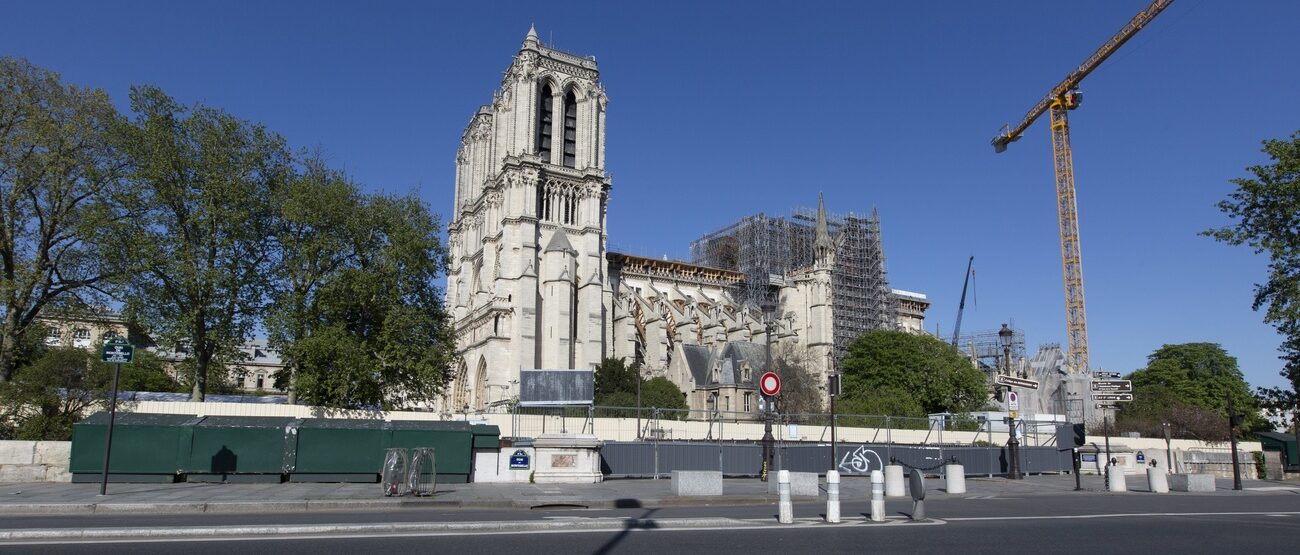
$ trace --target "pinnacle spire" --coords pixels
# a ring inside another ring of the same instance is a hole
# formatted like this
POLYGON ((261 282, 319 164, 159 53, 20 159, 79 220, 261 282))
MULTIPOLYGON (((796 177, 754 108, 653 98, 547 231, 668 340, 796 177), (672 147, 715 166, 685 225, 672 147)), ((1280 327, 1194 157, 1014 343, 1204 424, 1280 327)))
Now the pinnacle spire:
POLYGON ((530 23, 530 28, 526 36, 525 41, 529 41, 530 40, 535 42, 539 40, 539 38, 535 29, 535 25, 530 23))
POLYGON ((834 247, 829 233, 823 195, 819 191, 819 200, 816 224, 815 247, 816 256, 818 260, 823 260, 831 253, 834 247))

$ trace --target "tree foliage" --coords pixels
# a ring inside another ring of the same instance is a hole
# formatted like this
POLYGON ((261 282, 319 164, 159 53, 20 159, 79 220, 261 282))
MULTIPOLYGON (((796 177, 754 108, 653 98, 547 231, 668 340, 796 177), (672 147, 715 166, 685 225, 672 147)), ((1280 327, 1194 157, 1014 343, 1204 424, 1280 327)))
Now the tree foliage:
POLYGON ((64 85, 56 74, 15 58, 0 57, 0 300, 3 319, 0 323, 0 383, 11 379, 16 366, 15 351, 44 309, 74 300, 87 305, 104 301, 110 280, 124 273, 123 260, 99 255, 99 248, 112 237, 111 231, 127 214, 121 197, 127 193, 123 178, 125 163, 113 132, 121 119, 104 91, 64 85))
POLYGON ((1160 437, 1163 423, 1171 424, 1172 433, 1179 436, 1214 441, 1227 440, 1227 399, 1231 397, 1236 411, 1244 416, 1243 431, 1257 431, 1267 429, 1269 423, 1259 415, 1258 405, 1238 367, 1236 358, 1229 355, 1220 345, 1212 343, 1188 343, 1163 346, 1149 355, 1147 367, 1132 372, 1127 378, 1133 382, 1135 400, 1125 404, 1117 418, 1117 428, 1137 431, 1152 437, 1160 437))
POLYGON ((985 376, 952 346, 931 336, 891 330, 878 330, 864 334, 851 343, 842 364, 844 377, 843 394, 846 410, 879 411, 899 411, 893 416, 924 416, 929 413, 952 412, 957 413, 978 410, 986 404, 988 389, 985 376))
POLYGON ((774 349, 773 355, 775 366, 775 371, 781 380, 781 390, 778 396, 778 409, 784 414, 808 414, 819 413, 824 409, 823 398, 825 394, 820 378, 810 369, 816 365, 812 353, 805 347, 786 345, 774 349))
MULTIPOLYGON (((365 201, 358 188, 339 171, 330 169, 320 157, 311 157, 305 161, 303 169, 292 177, 286 186, 278 190, 275 207, 278 211, 278 220, 274 237, 277 249, 272 297, 265 322, 271 344, 283 351, 308 338, 319 312, 320 291, 338 277, 349 265, 355 267, 359 254, 356 249, 364 246, 371 230, 362 210, 365 201)), ((297 403, 297 373, 303 361, 289 357, 285 362, 285 371, 277 374, 277 386, 288 390, 289 404, 297 403)))
POLYGON ((1269 257, 1268 278, 1265 283, 1255 285, 1253 310, 1265 309, 1264 321, 1274 326, 1283 337, 1280 359, 1285 363, 1279 374, 1289 382, 1290 388, 1259 388, 1257 394, 1265 409, 1275 414, 1288 410, 1293 411, 1295 425, 1300 428, 1300 305, 1300 130, 1286 140, 1271 139, 1263 141, 1263 151, 1273 163, 1250 166, 1247 170, 1254 176, 1231 180, 1237 189, 1218 204, 1218 208, 1233 220, 1233 225, 1203 232, 1219 241, 1234 245, 1246 245, 1259 254, 1267 253, 1269 257))
POLYGON ((252 335, 269 292, 271 271, 271 242, 275 220, 271 202, 290 174, 290 156, 283 139, 259 125, 243 121, 223 111, 201 105, 185 108, 154 86, 132 89, 131 106, 137 117, 126 130, 128 149, 132 162, 132 180, 140 196, 141 216, 133 219, 119 256, 138 261, 143 268, 132 276, 127 289, 127 312, 134 321, 145 322, 159 343, 186 355, 194 375, 192 400, 203 401, 211 371, 241 360, 240 345, 252 335))
MULTIPOLYGON (((675 419, 681 418, 682 412, 689 408, 682 393, 675 384, 665 377, 657 377, 647 380, 641 375, 640 366, 635 363, 628 365, 623 358, 606 358, 597 366, 594 377, 594 404, 598 406, 626 408, 634 408, 639 406, 643 409, 672 409, 661 414, 662 418, 675 419), (638 404, 638 382, 640 380, 640 403, 638 404)), ((636 416, 635 411, 618 411, 614 415, 627 417, 636 416)))
MULTIPOLYGON (((71 440, 72 426, 95 407, 103 407, 111 396, 113 366, 101 361, 97 354, 101 345, 94 350, 66 347, 43 349, 39 358, 17 370, 11 383, 0 385, 0 429, 0 436, 29 440, 71 440)), ((166 374, 161 360, 146 351, 138 350, 132 363, 122 365, 119 380, 119 391, 176 391, 179 385, 166 374)))
POLYGON ((298 367, 296 388, 302 400, 317 405, 341 408, 382 408, 386 410, 406 408, 433 401, 446 388, 455 351, 455 333, 434 280, 446 269, 446 249, 440 242, 438 221, 416 197, 367 196, 355 215, 366 232, 352 247, 352 260, 323 282, 309 304, 302 330, 304 335, 285 350, 288 360, 298 367))

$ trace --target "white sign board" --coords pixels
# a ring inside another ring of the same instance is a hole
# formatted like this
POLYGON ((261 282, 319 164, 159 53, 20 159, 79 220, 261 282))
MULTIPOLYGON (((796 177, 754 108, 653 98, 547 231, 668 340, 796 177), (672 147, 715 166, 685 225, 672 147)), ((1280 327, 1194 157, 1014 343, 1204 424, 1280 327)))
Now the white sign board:
POLYGON ((1008 411, 1018 411, 1019 409, 1018 395, 1016 392, 1012 391, 1007 393, 1008 411))

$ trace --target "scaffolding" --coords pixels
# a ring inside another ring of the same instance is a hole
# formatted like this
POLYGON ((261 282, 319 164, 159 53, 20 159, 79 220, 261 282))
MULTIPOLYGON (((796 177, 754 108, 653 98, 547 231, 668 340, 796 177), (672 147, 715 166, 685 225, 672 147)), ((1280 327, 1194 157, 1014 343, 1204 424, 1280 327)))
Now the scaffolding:
MULTIPOLYGON (((784 285, 787 273, 812 266, 815 258, 816 209, 799 208, 788 218, 761 213, 742 218, 736 222, 693 241, 690 246, 693 263, 742 272, 747 276, 736 295, 742 302, 766 311, 776 306, 780 286, 784 285)), ((869 218, 852 214, 827 216, 828 229, 836 246, 832 277, 833 334, 836 360, 842 359, 850 343, 864 332, 897 328, 897 305, 888 283, 878 215, 874 211, 869 218)))
MULTIPOLYGON (((971 357, 980 369, 990 375, 995 374, 1002 364, 1004 352, 999 335, 1000 328, 976 331, 961 335, 958 340, 958 347, 962 352, 971 357)), ((1012 332, 1012 338, 1010 348, 1010 356, 1013 366, 1019 361, 1024 360, 1026 355, 1024 333, 1022 329, 1010 328, 1012 332)))

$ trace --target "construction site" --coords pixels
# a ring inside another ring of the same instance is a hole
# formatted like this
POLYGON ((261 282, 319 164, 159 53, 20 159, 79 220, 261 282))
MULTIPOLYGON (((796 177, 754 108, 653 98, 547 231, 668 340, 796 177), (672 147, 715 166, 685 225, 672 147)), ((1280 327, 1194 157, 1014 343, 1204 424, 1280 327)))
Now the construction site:
MULTIPOLYGON (((761 213, 746 217, 693 241, 689 247, 694 264, 742 272, 747 276, 738 293, 739 300, 768 312, 776 305, 778 289, 783 285, 788 272, 812 266, 815 258, 816 226, 816 209, 796 208, 789 218, 761 213)), ((853 340, 863 333, 879 329, 894 329, 897 324, 897 305, 888 282, 878 214, 874 212, 869 218, 850 213, 827 216, 827 225, 836 247, 832 275, 832 301, 835 359, 840 360, 853 340)))

